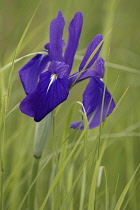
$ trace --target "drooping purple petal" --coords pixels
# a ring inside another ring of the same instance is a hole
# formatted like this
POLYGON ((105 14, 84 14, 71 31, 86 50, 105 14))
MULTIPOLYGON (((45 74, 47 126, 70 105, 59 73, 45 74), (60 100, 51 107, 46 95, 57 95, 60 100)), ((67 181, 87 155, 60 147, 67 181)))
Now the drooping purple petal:
POLYGON ((67 71, 69 67, 69 65, 67 65, 63 62, 56 61, 52 61, 50 64, 49 68, 48 69, 49 72, 51 72, 51 74, 55 74, 60 78, 62 78, 65 74, 66 76, 67 71))
POLYGON ((74 17, 70 23, 69 28, 69 34, 68 43, 65 51, 64 58, 64 62, 69 65, 69 71, 68 71, 67 75, 69 75, 71 70, 75 54, 78 47, 79 40, 82 28, 83 20, 83 16, 81 12, 77 12, 74 17))
POLYGON ((61 12, 62 11, 59 11, 57 17, 51 22, 50 27, 50 55, 51 59, 57 61, 61 61, 63 60, 62 55, 62 50, 64 42, 62 38, 64 25, 65 25, 65 21, 63 16, 61 12))
POLYGON ((87 49, 83 59, 80 65, 79 70, 80 71, 84 69, 84 68, 86 69, 90 68, 98 57, 102 47, 102 45, 101 45, 95 54, 92 59, 89 63, 88 65, 87 62, 89 58, 94 51, 101 42, 102 42, 103 38, 101 34, 99 34, 95 36, 89 45, 87 49))
POLYGON ((71 123, 71 128, 78 130, 84 130, 84 126, 83 121, 77 121, 79 122, 75 122, 71 123))
POLYGON ((34 117, 34 120, 37 122, 41 121, 42 119, 54 109, 61 103, 67 99, 69 93, 68 86, 68 80, 66 76, 62 77, 64 78, 59 78, 55 75, 52 75, 48 70, 40 75, 40 80, 37 87, 35 91, 27 96, 21 103, 20 106, 20 110, 27 115, 31 117, 34 117))
MULTIPOLYGON (((103 100, 104 88, 104 84, 100 79, 96 77, 92 77, 90 80, 89 84, 87 86, 85 91, 83 95, 83 104, 86 111, 87 116, 89 123, 89 128, 91 129, 99 126, 100 124, 100 119, 102 119, 102 123, 104 121, 107 116, 111 114, 115 107, 115 103, 110 93, 107 89, 105 91, 104 102, 101 100, 103 100), (102 103, 103 103, 103 107, 102 118, 101 116, 102 103)), ((80 121, 81 122, 72 123, 71 127, 75 129, 79 126, 78 130, 79 128, 81 131, 84 127, 82 122, 80 121)))
POLYGON ((32 92, 36 89, 37 85, 38 78, 41 72, 44 71, 47 66, 49 61, 50 61, 50 57, 48 55, 38 54, 34 57, 25 65, 19 70, 19 75, 24 88, 26 94, 28 94, 32 92))

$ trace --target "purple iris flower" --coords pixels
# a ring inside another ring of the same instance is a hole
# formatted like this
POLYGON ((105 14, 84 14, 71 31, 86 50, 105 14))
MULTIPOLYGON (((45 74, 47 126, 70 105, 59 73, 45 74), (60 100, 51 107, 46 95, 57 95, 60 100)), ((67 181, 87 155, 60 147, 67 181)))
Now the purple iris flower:
MULTIPOLYGON (((104 84, 101 80, 104 75, 104 62, 103 58, 100 58, 99 55, 102 47, 103 39, 101 34, 96 35, 89 45, 79 67, 78 72, 70 75, 74 59, 75 54, 78 47, 83 21, 83 16, 81 12, 77 12, 74 17, 71 21, 69 25, 69 33, 68 42, 67 42, 65 51, 63 54, 63 49, 65 45, 63 38, 62 39, 65 22, 63 15, 59 10, 57 17, 51 22, 50 27, 50 42, 45 45, 45 49, 44 51, 48 54, 38 54, 34 57, 25 65, 21 68, 19 72, 20 78, 27 96, 23 100, 20 105, 20 110, 25 114, 31 117, 33 117, 36 122, 40 121, 60 104, 68 98, 70 88, 85 79, 90 78, 89 82, 83 94, 83 105, 86 112, 87 119, 89 120, 89 129, 96 127, 100 125, 101 113, 102 108, 102 122, 112 112, 115 106, 115 102, 106 87, 105 94, 104 93, 104 84), (90 61, 88 60, 96 48, 96 52, 90 61)), ((82 121, 78 122, 71 123, 71 128, 83 130, 84 126, 82 121)))

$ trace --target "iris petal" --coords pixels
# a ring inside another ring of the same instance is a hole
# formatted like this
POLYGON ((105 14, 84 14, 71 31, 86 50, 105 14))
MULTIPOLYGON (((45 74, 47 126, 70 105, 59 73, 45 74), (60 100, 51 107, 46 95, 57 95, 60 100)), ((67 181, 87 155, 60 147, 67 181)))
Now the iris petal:
POLYGON ((62 52, 63 44, 64 42, 62 38, 64 25, 65 25, 65 21, 63 16, 61 12, 59 10, 57 17, 51 22, 50 27, 50 55, 51 59, 57 61, 55 60, 61 61, 63 60, 62 56, 62 52))
POLYGON ((104 59, 100 57, 99 59, 98 57, 94 63, 93 70, 95 72, 95 76, 100 77, 98 78, 103 78, 104 77, 105 67, 105 63, 104 59))
POLYGON ((73 74, 69 77, 69 87, 71 87, 71 86, 80 82, 83 80, 84 80, 93 76, 100 77, 98 78, 102 78, 104 77, 104 73, 105 69, 104 64, 105 63, 103 58, 97 58, 95 62, 92 71, 91 69, 87 70, 82 71, 84 72, 79 72, 79 71, 73 74))
POLYGON ((71 128, 78 130, 84 130, 84 126, 82 121, 78 121, 80 122, 75 122, 71 123, 71 128))
POLYGON ((46 68, 49 61, 50 61, 50 57, 47 55, 38 54, 30 60, 27 64, 22 67, 19 71, 20 78, 24 88, 26 94, 28 94, 32 92, 36 89, 37 85, 38 78, 41 72, 46 68))
POLYGON ((64 58, 64 62, 69 65, 69 71, 68 71, 67 75, 69 75, 71 70, 75 54, 78 47, 79 40, 82 28, 83 20, 83 16, 81 12, 77 12, 74 17, 70 23, 69 28, 69 34, 68 43, 65 51, 64 58))
MULTIPOLYGON (((103 38, 101 34, 99 34, 95 36, 89 45, 87 49, 84 57, 80 65, 79 69, 81 72, 82 68, 83 70, 89 58, 94 51, 101 42, 102 42, 103 38)), ((85 69, 86 69, 90 68, 98 57, 102 47, 102 45, 101 45, 95 54, 92 59, 86 67, 85 69)))
POLYGON ((69 67, 69 66, 62 62, 56 61, 52 61, 50 64, 49 69, 48 67, 48 71, 52 73, 53 74, 59 75, 57 76, 60 78, 62 78, 65 74, 66 76, 67 71, 69 67))
POLYGON ((93 76, 96 76, 96 72, 93 70, 87 70, 85 71, 84 71, 80 73, 79 71, 73 74, 69 77, 69 87, 70 87, 82 81, 83 80, 84 80, 93 76))
MULTIPOLYGON (((107 89, 105 90, 104 101, 104 102, 101 101, 103 100, 104 88, 104 84, 99 78, 95 77, 91 77, 89 84, 87 86, 85 91, 83 95, 83 104, 86 111, 87 116, 89 123, 89 128, 91 129, 99 126, 100 124, 100 117, 102 120, 102 122, 104 121, 107 116, 111 114, 115 107, 115 103, 111 95, 107 89), (101 117, 100 114, 101 116, 102 102, 103 104, 103 106, 102 119, 101 117)), ((82 130, 84 127, 82 122, 78 122, 76 123, 72 123, 71 127, 75 129, 78 128, 75 126, 80 126, 78 129, 82 130)))
POLYGON ((54 109, 61 103, 67 99, 69 93, 68 86, 68 80, 66 76, 65 76, 62 78, 57 78, 55 75, 54 79, 55 78, 52 82, 52 74, 48 71, 43 73, 42 73, 40 77, 40 80, 36 89, 33 93, 30 94, 21 102, 20 107, 21 111, 27 115, 31 117, 34 117, 34 120, 37 122, 41 121, 42 119, 54 109))

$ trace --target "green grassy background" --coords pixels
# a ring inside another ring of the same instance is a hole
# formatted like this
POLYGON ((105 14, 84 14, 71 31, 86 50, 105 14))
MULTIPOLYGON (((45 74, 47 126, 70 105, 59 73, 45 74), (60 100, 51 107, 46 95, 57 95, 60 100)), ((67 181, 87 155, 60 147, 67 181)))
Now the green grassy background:
MULTIPOLYGON (((121 194, 140 162, 140 93, 140 42, 139 17, 140 4, 137 0, 132 1, 98 0, 68 0, 50 1, 42 0, 28 31, 16 54, 16 59, 30 53, 41 51, 43 47, 49 40, 49 25, 51 21, 57 14, 58 10, 62 11, 67 23, 64 34, 65 40, 67 40, 67 31, 68 23, 72 18, 75 12, 82 11, 84 15, 84 23, 78 50, 74 65, 73 71, 77 70, 81 57, 84 53, 89 43, 96 34, 101 33, 105 36, 111 29, 111 31, 105 40, 102 56, 106 59, 107 85, 117 104, 127 88, 130 87, 116 110, 109 118, 109 122, 103 130, 101 137, 101 152, 104 147, 104 143, 107 142, 106 148, 99 166, 104 166, 104 170, 99 188, 93 185, 96 190, 95 209, 100 210, 127 209, 136 210, 140 209, 140 203, 139 199, 140 195, 139 175, 138 171, 126 194, 121 207, 115 207, 121 194), (117 80, 115 91, 114 88, 117 80)), ((68 123, 67 118, 71 105, 76 101, 81 101, 83 91, 87 82, 86 81, 73 88, 67 101, 64 102, 55 118, 55 124, 48 139, 40 164, 40 168, 47 164, 40 175, 37 180, 36 209, 40 209, 42 204, 54 178, 57 177, 59 171, 62 173, 44 209, 68 209, 72 210, 83 209, 93 209, 89 201, 90 196, 94 196, 91 191, 91 184, 93 179, 93 175, 97 172, 96 164, 99 159, 96 148, 98 141, 97 136, 100 128, 87 131, 83 134, 74 130, 67 131, 67 135, 63 137, 65 130, 65 125, 68 123), (79 139, 80 135, 84 135, 79 145, 66 166, 63 171, 60 165, 59 157, 60 151, 66 151, 65 158, 66 159, 79 139), (85 197, 82 202, 82 192, 85 197), (62 148, 66 144, 66 149, 62 148)), ((1 169, 1 192, 4 210, 27 209, 27 198, 21 208, 20 205, 29 188, 29 182, 33 156, 32 157, 35 126, 35 122, 30 118, 21 113, 18 108, 5 117, 5 113, 7 114, 23 99, 25 95, 18 77, 18 71, 30 58, 26 58, 14 65, 14 69, 11 71, 11 67, 6 69, 0 73, 0 93, 1 119, 0 123, 1 127, 0 138, 1 158, 3 166, 1 169), (8 96, 8 105, 6 105, 9 76, 11 72, 10 87, 10 93, 8 96)), ((10 1, 6 0, 1 0, 0 15, 0 68, 13 61, 14 53, 27 25, 31 18, 39 2, 38 0, 26 0, 22 1, 14 0, 10 1)), ((77 105, 71 121, 80 119, 80 106, 77 105)))

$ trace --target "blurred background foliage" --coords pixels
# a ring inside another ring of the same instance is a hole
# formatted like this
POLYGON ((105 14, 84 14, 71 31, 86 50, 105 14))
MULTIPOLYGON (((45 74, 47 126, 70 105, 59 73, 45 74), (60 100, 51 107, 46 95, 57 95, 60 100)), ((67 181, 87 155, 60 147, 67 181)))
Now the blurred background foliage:
MULTIPOLYGON (((67 28, 69 23, 76 11, 81 11, 84 16, 84 22, 79 46, 76 59, 74 65, 73 71, 77 70, 79 65, 81 56, 83 55, 88 45, 94 36, 99 33, 103 33, 104 37, 111 29, 111 31, 105 40, 103 51, 101 55, 106 59, 107 81, 107 85, 114 98, 117 103, 129 85, 128 91, 114 114, 110 117, 110 121, 102 134, 109 135, 109 142, 102 161, 107 170, 109 190, 111 201, 117 199, 134 172, 140 161, 140 113, 139 109, 140 105, 140 28, 139 24, 140 12, 140 2, 136 0, 132 1, 125 0, 121 1, 101 0, 50 0, 42 0, 38 10, 31 24, 24 40, 17 54, 16 59, 30 53, 41 51, 43 47, 49 40, 49 25, 52 19, 56 17, 58 10, 62 11, 66 21, 66 25, 64 33, 65 42, 67 39, 67 28), (113 91, 117 78, 118 80, 115 90, 113 91), (116 194, 114 195, 116 184, 117 186, 116 194)), ((31 166, 33 141, 35 124, 32 119, 26 116, 17 109, 6 118, 4 137, 4 166, 5 172, 4 176, 5 182, 5 201, 11 202, 11 209, 17 209, 13 205, 11 201, 15 194, 20 191, 20 197, 18 197, 17 206, 29 186, 21 184, 28 180, 28 174, 31 166), (13 189, 15 183, 15 189, 13 189)), ((39 1, 37 0, 10 0, 0 0, 0 68, 12 61, 16 48, 23 33, 39 1)), ((61 148, 61 140, 66 120, 66 116, 72 103, 82 99, 82 94, 85 87, 86 81, 72 89, 71 93, 68 99, 62 106, 56 118, 55 135, 55 139, 58 148, 61 148)), ((8 100, 8 106, 6 112, 9 113, 12 108, 23 99, 25 95, 19 80, 18 71, 30 58, 26 58, 15 64, 11 82, 12 86, 8 100)), ((50 172, 52 165, 50 164, 46 170, 44 170, 39 180, 38 189, 39 193, 38 198, 41 203, 44 198, 50 177, 50 172), (47 185, 43 192, 44 182, 47 185)), ((10 72, 10 67, 0 74, 0 79, 1 103, 2 105, 2 99, 7 92, 8 79, 10 72)), ((140 191, 138 185, 126 209, 136 210, 140 208, 140 203, 139 199, 140 191)), ((46 146, 44 153, 44 158, 48 155, 54 153, 54 145, 51 134, 46 146)), ((104 185, 101 185, 97 201, 98 204, 97 209, 104 209, 103 204, 104 185)), ((89 131, 88 137, 91 142, 98 132, 98 128, 89 131)), ((77 106, 73 120, 80 119, 79 107, 77 106)), ((77 131, 71 130, 71 135, 68 142, 72 143, 77 131)), ((75 195, 78 200, 80 188, 79 184, 76 189, 75 195)), ((132 188, 138 182, 139 174, 136 175, 132 188)), ((82 155, 75 164, 79 167, 82 155)), ((93 144, 89 142, 89 147, 93 144)), ((128 196, 131 194, 131 188, 128 196)))

